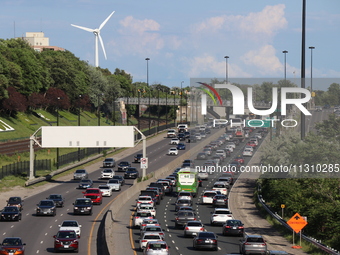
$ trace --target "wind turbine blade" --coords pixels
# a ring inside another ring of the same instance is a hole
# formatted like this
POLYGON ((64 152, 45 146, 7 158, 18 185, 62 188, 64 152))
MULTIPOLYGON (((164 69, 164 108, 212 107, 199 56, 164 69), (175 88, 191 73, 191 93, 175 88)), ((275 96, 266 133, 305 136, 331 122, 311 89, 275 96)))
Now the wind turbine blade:
POLYGON ((80 26, 72 24, 70 25, 84 30, 90 32, 94 32, 94 29, 92 29, 80 26))
POLYGON ((103 50, 105 59, 107 59, 105 50, 102 38, 99 33, 98 36, 103 50))
POLYGON ((99 29, 100 31, 104 26, 114 13, 116 11, 113 11, 106 19, 100 26, 99 29))

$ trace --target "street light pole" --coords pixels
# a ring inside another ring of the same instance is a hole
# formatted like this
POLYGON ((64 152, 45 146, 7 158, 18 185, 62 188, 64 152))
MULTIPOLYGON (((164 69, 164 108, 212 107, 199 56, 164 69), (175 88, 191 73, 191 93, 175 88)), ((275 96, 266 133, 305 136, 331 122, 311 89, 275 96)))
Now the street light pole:
MULTIPOLYGON (((80 100, 82 96, 80 94, 79 96, 79 100, 78 115, 78 126, 80 126, 80 112, 81 114, 80 100)), ((78 161, 80 161, 80 149, 78 146, 78 161)))
MULTIPOLYGON (((306 0, 302 0, 302 36, 301 55, 301 88, 305 88, 305 38, 306 18, 306 0)), ((301 139, 304 139, 305 137, 305 116, 303 112, 301 110, 301 139)), ((304 103, 303 105, 305 106, 306 104, 304 103)))
POLYGON ((183 94, 182 85, 184 82, 183 80, 181 83, 180 99, 180 123, 182 123, 182 96, 183 94))
POLYGON ((174 112, 174 120, 176 126, 177 110, 176 112, 175 98, 176 92, 174 88, 173 93, 174 97, 173 101, 174 100, 173 104, 174 112))
POLYGON ((167 105, 168 106, 167 102, 168 104, 168 95, 167 97, 168 93, 167 88, 166 90, 166 105, 165 111, 166 109, 166 130, 168 127, 167 128, 168 122, 168 108, 167 105))
POLYGON ((313 77, 312 75, 313 67, 312 69, 313 57, 313 49, 315 49, 315 48, 314 46, 310 46, 309 48, 311 51, 311 91, 312 99, 311 103, 312 101, 311 105, 312 103, 311 107, 313 107, 313 100, 314 102, 313 94, 314 96, 313 92, 313 88, 312 77, 313 77))
POLYGON ((284 80, 286 84, 286 55, 288 52, 289 51, 285 50, 281 52, 284 53, 284 80))
POLYGON ((157 132, 159 132, 159 128, 160 116, 160 88, 158 88, 158 94, 157 92, 158 96, 158 105, 157 109, 158 117, 157 128, 157 132))
MULTIPOLYGON (((56 155, 57 153, 56 158, 57 158, 56 161, 56 166, 58 170, 59 168, 59 148, 56 149, 56 155)), ((57 126, 59 126, 59 103, 60 97, 57 97, 58 101, 57 108, 57 126)))
POLYGON ((150 112, 150 103, 151 97, 150 95, 151 91, 149 87, 149 81, 148 72, 149 74, 148 69, 148 60, 149 62, 150 58, 145 58, 145 59, 147 62, 147 86, 149 90, 149 108, 148 106, 149 110, 149 136, 150 134, 151 127, 150 112))
POLYGON ((137 90, 138 96, 138 112, 137 110, 138 118, 138 130, 140 130, 140 89, 137 90))
POLYGON ((229 56, 225 56, 224 58, 226 59, 226 85, 228 82, 228 60, 229 56))

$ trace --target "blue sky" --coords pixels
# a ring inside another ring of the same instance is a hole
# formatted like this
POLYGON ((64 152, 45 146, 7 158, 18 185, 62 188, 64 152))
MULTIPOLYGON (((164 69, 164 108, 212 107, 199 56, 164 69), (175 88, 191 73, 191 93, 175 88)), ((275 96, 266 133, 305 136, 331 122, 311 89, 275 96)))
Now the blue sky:
MULTIPOLYGON (((50 40, 50 45, 62 47, 70 51, 82 60, 94 65, 94 35, 89 32, 70 26, 74 24, 90 28, 97 28, 114 11, 116 11, 101 31, 107 55, 107 61, 99 48, 99 66, 114 72, 115 68, 120 68, 131 74, 134 82, 146 81, 146 57, 150 58, 149 63, 149 84, 160 83, 170 87, 175 86, 179 87, 183 81, 183 86, 189 86, 191 78, 225 78, 226 62, 224 56, 228 56, 228 76, 231 81, 235 78, 253 78, 284 77, 284 57, 283 50, 287 50, 287 78, 299 78, 301 73, 301 26, 302 0, 241 0, 237 1, 225 0, 166 1, 146 0, 138 1, 126 0, 122 1, 108 0, 57 0, 53 1, 21 0, 2 0, 0 12, 0 38, 6 39, 21 36, 28 32, 43 32, 50 40)), ((340 38, 340 0, 307 0, 306 39, 306 77, 310 77, 310 53, 309 46, 314 46, 313 55, 313 78, 340 78, 340 38)), ((328 85, 317 87, 324 90, 328 89, 328 85)))

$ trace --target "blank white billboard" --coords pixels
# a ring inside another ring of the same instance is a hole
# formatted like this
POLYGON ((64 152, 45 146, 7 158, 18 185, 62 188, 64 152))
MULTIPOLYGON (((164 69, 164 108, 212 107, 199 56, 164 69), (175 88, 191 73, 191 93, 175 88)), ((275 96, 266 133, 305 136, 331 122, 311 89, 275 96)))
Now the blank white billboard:
POLYGON ((41 127, 42 137, 42 148, 93 148, 98 147, 102 148, 107 147, 134 147, 134 126, 44 126, 41 127))

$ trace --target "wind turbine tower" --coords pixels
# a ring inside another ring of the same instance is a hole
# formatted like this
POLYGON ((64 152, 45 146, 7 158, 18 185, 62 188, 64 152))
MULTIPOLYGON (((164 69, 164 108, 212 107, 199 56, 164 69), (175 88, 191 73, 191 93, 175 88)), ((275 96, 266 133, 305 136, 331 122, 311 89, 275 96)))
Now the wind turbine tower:
POLYGON ((114 13, 116 11, 113 11, 104 21, 99 27, 100 28, 92 29, 88 28, 72 24, 71 25, 78 28, 82 29, 86 31, 91 32, 95 35, 95 67, 97 67, 99 66, 98 49, 98 39, 99 39, 104 55, 105 59, 107 59, 103 41, 101 35, 100 37, 100 32, 101 30, 114 13))

